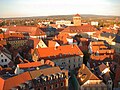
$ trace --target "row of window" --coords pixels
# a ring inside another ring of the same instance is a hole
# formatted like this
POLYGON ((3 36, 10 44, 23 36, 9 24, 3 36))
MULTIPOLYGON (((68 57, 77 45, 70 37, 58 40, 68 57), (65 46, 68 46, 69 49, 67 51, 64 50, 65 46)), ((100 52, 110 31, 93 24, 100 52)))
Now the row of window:
POLYGON ((105 87, 100 87, 94 88, 96 87, 90 88, 91 87, 87 87, 82 90, 107 90, 107 88, 105 87))
MULTIPOLYGON (((74 63, 73 67, 76 68, 76 65, 74 63)), ((78 67, 81 65, 79 62, 78 67)), ((69 66, 69 70, 71 67, 72 66, 69 66)))
POLYGON ((7 62, 7 59, 1 59, 1 62, 7 62))
MULTIPOLYGON (((49 88, 49 90, 53 90, 53 88, 55 88, 63 87, 64 85, 64 83, 62 82, 59 84, 55 84, 55 86, 53 87, 53 86, 52 84, 49 88)), ((48 87, 46 86, 45 85, 44 90, 48 90, 48 87)), ((41 90, 41 88, 38 88, 38 90, 41 90)))

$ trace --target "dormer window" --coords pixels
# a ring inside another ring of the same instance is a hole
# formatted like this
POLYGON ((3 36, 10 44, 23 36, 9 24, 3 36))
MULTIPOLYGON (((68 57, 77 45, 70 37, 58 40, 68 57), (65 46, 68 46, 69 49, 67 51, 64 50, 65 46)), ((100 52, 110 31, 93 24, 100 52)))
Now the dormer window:
POLYGON ((46 76, 42 76, 42 79, 45 81, 47 81, 47 77, 46 76))
POLYGON ((7 62, 7 59, 5 59, 5 62, 7 62))
POLYGON ((59 86, 59 84, 55 84, 55 87, 58 88, 59 86))
POLYGON ((60 54, 60 57, 62 57, 62 54, 60 54))
POLYGON ((53 90, 53 85, 51 85, 50 88, 50 90, 53 90))
POLYGON ((88 75, 84 74, 81 76, 81 81, 83 81, 87 76, 88 75))
POLYGON ((1 61, 2 62, 4 62, 2 58, 1 61))
POLYGON ((0 56, 3 57, 3 55, 0 56))
POLYGON ((65 86, 64 85, 63 81, 61 84, 61 87, 65 86))
POLYGON ((44 87, 44 90, 47 90, 47 87, 44 87))

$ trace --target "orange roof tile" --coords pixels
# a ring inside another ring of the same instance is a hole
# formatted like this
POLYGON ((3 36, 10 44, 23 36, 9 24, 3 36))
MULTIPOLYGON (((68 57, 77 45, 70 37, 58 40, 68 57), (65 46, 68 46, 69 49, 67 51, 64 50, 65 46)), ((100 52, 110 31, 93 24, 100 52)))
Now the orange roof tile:
POLYGON ((32 62, 28 63, 18 64, 19 68, 26 68, 37 67, 43 65, 41 62, 32 62))
POLYGON ((25 72, 23 73, 18 75, 7 79, 5 80, 4 87, 2 90, 8 90, 12 88, 20 85, 21 84, 26 82, 27 81, 31 80, 31 76, 30 76, 29 72, 25 72))
POLYGON ((86 38, 80 38, 80 41, 88 41, 88 39, 86 38))
POLYGON ((54 28, 57 28, 57 25, 55 24, 50 24, 48 25, 54 28))
POLYGON ((97 76, 92 73, 87 67, 87 65, 86 67, 83 63, 82 66, 79 68, 78 73, 78 79, 83 78, 84 77, 83 81, 80 81, 82 84, 86 82, 88 80, 100 80, 97 76))
POLYGON ((2 43, 1 45, 0 43, 0 47, 3 47, 2 43))
POLYGON ((91 42, 91 45, 94 46, 101 46, 99 45, 103 46, 101 45, 105 46, 104 42, 103 41, 99 41, 97 42, 91 42))
POLYGON ((1 40, 0 43, 1 46, 6 45, 7 45, 7 42, 5 40, 1 40))
POLYGON ((24 38, 24 35, 21 33, 10 33, 8 34, 4 34, 5 38, 13 37, 24 38))
POLYGON ((98 60, 102 61, 106 59, 106 58, 110 58, 113 59, 113 55, 102 55, 96 56, 92 55, 90 56, 91 60, 98 60))
POLYGON ((52 67, 50 68, 42 69, 40 70, 30 71, 31 77, 34 78, 35 78, 43 74, 44 75, 46 75, 44 76, 54 74, 62 71, 60 69, 59 67, 52 67))
POLYGON ((0 34, 0 39, 3 39, 4 37, 4 35, 2 34, 0 34))
POLYGON ((0 90, 5 90, 3 89, 4 85, 4 81, 5 83, 4 78, 3 80, 0 76, 0 90))
POLYGON ((76 14, 73 16, 79 16, 80 18, 80 14, 76 14))
POLYGON ((104 28, 99 31, 103 32, 107 32, 110 33, 117 34, 118 30, 115 30, 104 28))
POLYGON ((101 72, 108 67, 103 63, 102 64, 98 66, 100 71, 101 72))
POLYGON ((39 58, 46 58, 53 57, 55 58, 60 57, 58 58, 62 57, 76 55, 83 55, 82 51, 81 51, 77 45, 63 45, 65 46, 52 47, 44 48, 40 48, 36 49, 38 53, 39 58))
POLYGON ((25 26, 19 26, 13 27, 15 26, 9 26, 8 29, 8 31, 23 32, 27 32, 32 36, 37 36, 46 35, 45 32, 44 32, 37 27, 25 26))
POLYGON ((65 32, 61 33, 56 36, 55 36, 54 40, 59 40, 63 42, 63 44, 66 44, 68 42, 67 39, 67 38, 71 38, 68 33, 63 33, 65 32))
POLYGON ((56 64, 50 60, 46 60, 45 64, 53 66, 56 64))
POLYGON ((61 32, 73 33, 77 33, 88 32, 95 32, 96 30, 96 28, 91 25, 84 25, 80 26, 70 26, 66 28, 62 31, 61 32))
POLYGON ((55 46, 57 42, 52 40, 49 40, 48 43, 48 47, 55 47, 55 46))

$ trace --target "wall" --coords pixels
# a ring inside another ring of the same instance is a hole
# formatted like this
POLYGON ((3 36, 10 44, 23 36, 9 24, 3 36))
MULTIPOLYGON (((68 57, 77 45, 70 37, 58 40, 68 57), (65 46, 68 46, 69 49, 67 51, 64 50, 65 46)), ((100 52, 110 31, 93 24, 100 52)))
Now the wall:
POLYGON ((11 60, 1 52, 0 55, 0 65, 3 65, 1 66, 7 65, 8 67, 8 64, 11 60), (6 61, 5 62, 5 60, 6 60, 6 61))

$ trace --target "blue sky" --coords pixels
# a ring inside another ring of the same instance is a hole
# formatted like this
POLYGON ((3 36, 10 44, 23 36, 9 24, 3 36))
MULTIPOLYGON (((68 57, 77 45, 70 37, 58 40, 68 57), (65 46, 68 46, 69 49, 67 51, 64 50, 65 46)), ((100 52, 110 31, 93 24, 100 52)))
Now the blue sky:
POLYGON ((120 17, 120 0, 0 0, 0 17, 12 17, 35 16, 42 16, 57 15, 77 14, 75 13, 83 14, 89 14, 106 15, 119 15, 120 17))

